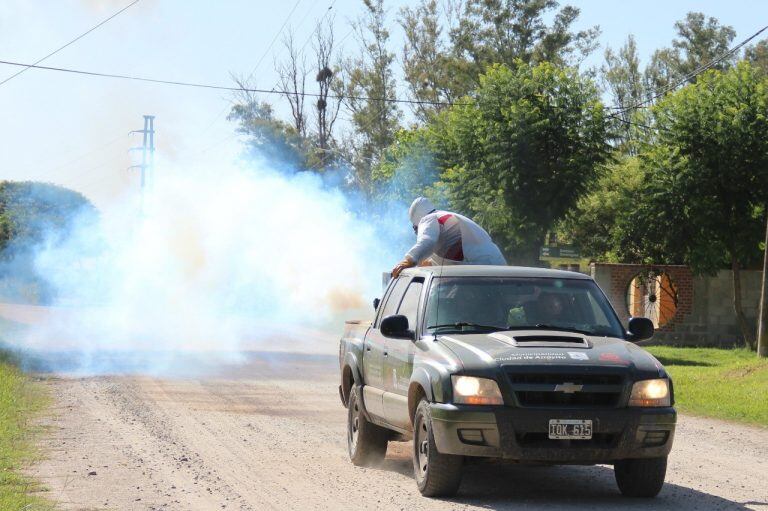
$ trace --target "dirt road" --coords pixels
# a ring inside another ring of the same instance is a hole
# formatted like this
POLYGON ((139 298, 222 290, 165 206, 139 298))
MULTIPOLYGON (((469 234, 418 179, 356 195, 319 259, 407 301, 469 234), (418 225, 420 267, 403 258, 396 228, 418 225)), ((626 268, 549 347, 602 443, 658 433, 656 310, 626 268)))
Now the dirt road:
POLYGON ((375 470, 353 467, 347 459, 345 439, 345 414, 337 395, 333 356, 286 357, 272 354, 267 358, 255 355, 245 366, 227 367, 204 377, 168 379, 141 377, 45 378, 56 400, 55 417, 49 420, 50 434, 42 445, 47 459, 29 470, 48 487, 46 495, 67 510, 161 510, 420 509, 757 509, 768 510, 768 430, 682 416, 665 487, 655 502, 620 498, 610 467, 566 467, 470 466, 457 499, 433 500, 420 497, 412 477, 408 443, 391 443, 384 466, 375 470))

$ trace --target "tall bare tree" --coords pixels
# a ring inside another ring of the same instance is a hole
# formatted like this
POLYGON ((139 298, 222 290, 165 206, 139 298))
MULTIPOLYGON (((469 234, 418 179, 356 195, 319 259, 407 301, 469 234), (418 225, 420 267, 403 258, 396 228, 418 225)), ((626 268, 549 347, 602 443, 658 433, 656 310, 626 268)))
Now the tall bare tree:
POLYGON ((283 44, 288 53, 287 59, 276 63, 276 70, 279 76, 279 83, 280 91, 287 99, 290 105, 294 128, 300 137, 307 138, 307 119, 304 106, 306 87, 306 80, 309 73, 307 68, 306 59, 301 49, 296 47, 293 30, 289 30, 283 40, 283 44))
POLYGON ((319 155, 319 166, 323 169, 333 160, 332 148, 334 143, 333 128, 338 117, 342 101, 331 92, 339 88, 333 85, 339 78, 337 77, 338 67, 335 62, 335 54, 333 26, 334 19, 330 17, 324 24, 321 20, 315 30, 313 48, 315 53, 317 73, 315 79, 318 85, 318 97, 316 103, 316 143, 319 155))

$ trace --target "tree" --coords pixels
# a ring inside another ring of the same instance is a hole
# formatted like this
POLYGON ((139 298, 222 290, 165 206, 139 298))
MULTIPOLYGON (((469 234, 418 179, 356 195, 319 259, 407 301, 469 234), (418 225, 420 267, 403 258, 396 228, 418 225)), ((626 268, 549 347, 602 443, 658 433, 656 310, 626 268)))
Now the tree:
POLYGON ((80 215, 97 213, 94 207, 82 194, 50 183, 1 181, 0 186, 0 254, 6 259, 11 251, 32 248, 36 245, 45 242, 46 238, 63 236, 68 233, 80 215))
POLYGON ((630 261, 625 251, 620 259, 618 249, 628 237, 626 233, 632 230, 631 214, 640 195, 639 192, 645 177, 637 157, 621 157, 617 161, 610 163, 589 192, 581 196, 558 229, 559 236, 572 240, 583 256, 598 260, 613 262, 644 262, 636 259, 630 261))
MULTIPOLYGON (((712 17, 707 18, 702 12, 689 12, 685 20, 677 21, 675 25, 679 38, 672 41, 673 48, 678 52, 677 72, 681 75, 685 76, 692 73, 703 64, 711 62, 727 52, 736 35, 735 29, 731 26, 722 26, 716 18, 712 17)), ((735 55, 713 65, 712 69, 725 70, 731 67, 735 61, 735 55)))
POLYGON ((472 98, 466 98, 443 115, 430 129, 434 134, 437 160, 443 171, 441 184, 454 207, 473 216, 490 231, 512 262, 535 266, 546 233, 573 208, 578 198, 585 193, 608 158, 610 149, 606 141, 608 126, 597 89, 591 81, 578 75, 575 70, 558 68, 549 63, 527 65, 520 62, 514 71, 503 65, 492 66, 480 79, 480 85, 472 98))
POLYGON ((227 119, 238 122, 238 132, 247 136, 246 145, 246 157, 260 159, 281 172, 294 172, 298 170, 307 170, 308 151, 306 145, 306 140, 296 131, 295 127, 276 118, 272 106, 265 102, 260 101, 256 95, 246 91, 249 87, 241 80, 236 80, 242 90, 239 94, 237 102, 233 105, 227 119))
POLYGON ((80 193, 53 184, 36 182, 21 182, 1 181, 0 186, 0 277, 5 298, 26 299, 35 298, 37 302, 48 303, 52 299, 54 291, 46 279, 39 275, 35 267, 36 255, 41 247, 47 245, 54 245, 68 239, 81 223, 96 218, 97 212, 94 206, 80 193))
POLYGON ((396 201, 402 203, 409 203, 417 196, 428 196, 433 199, 435 203, 442 203, 446 202, 435 185, 439 178, 440 171, 433 156, 436 150, 433 137, 429 129, 423 127, 408 130, 402 129, 397 132, 394 142, 385 152, 381 161, 373 170, 373 177, 376 187, 376 198, 382 201, 396 201))
POLYGON ((313 48, 315 53, 317 73, 315 79, 318 85, 318 97, 316 103, 316 118, 315 123, 316 131, 317 167, 326 168, 335 158, 332 151, 335 144, 333 132, 342 102, 337 98, 331 98, 331 91, 340 87, 334 85, 338 80, 337 76, 338 69, 335 63, 335 53, 333 27, 333 18, 329 18, 325 25, 319 22, 314 32, 315 38, 313 48))
POLYGON ((454 66, 456 72, 464 71, 464 89, 456 92, 462 94, 469 92, 477 83, 477 78, 489 64, 500 63, 512 68, 519 61, 526 63, 551 62, 560 65, 576 65, 596 48, 599 26, 576 32, 572 28, 580 13, 580 9, 567 5, 561 8, 556 0, 467 0, 457 26, 450 31, 453 56, 460 61, 467 62, 468 66, 454 66))
POLYGON ((630 35, 624 45, 615 53, 610 47, 605 50, 605 63, 601 69, 604 87, 611 94, 613 105, 616 109, 620 124, 617 130, 618 138, 618 145, 621 150, 631 155, 637 154, 639 142, 642 138, 642 133, 638 133, 638 127, 631 122, 638 115, 633 107, 644 99, 644 90, 637 49, 634 37, 630 35))
POLYGON ((768 76, 768 40, 762 40, 756 44, 746 47, 743 58, 765 76, 768 76))
POLYGON ((279 77, 279 90, 287 99, 291 109, 294 130, 299 137, 307 138, 307 118, 305 112, 304 105, 306 86, 306 79, 308 74, 305 56, 295 45, 293 32, 289 31, 282 41, 288 53, 287 61, 276 62, 275 66, 279 77))
POLYGON ((403 7, 400 12, 399 22, 404 31, 405 41, 403 48, 403 67, 411 98, 416 101, 426 103, 417 103, 413 109, 415 115, 422 123, 430 120, 434 114, 440 112, 445 106, 433 104, 437 102, 449 103, 453 100, 452 88, 455 88, 450 77, 447 50, 442 39, 443 30, 436 0, 423 0, 416 8, 403 7))
POLYGON ((370 195, 372 191, 372 168, 379 162, 382 152, 394 141, 394 135, 399 126, 400 111, 396 103, 396 88, 393 70, 394 54, 387 49, 389 33, 386 27, 386 14, 382 0, 364 0, 366 14, 356 25, 363 53, 357 58, 348 60, 344 63, 345 80, 337 82, 340 88, 337 93, 343 96, 346 105, 352 114, 352 122, 355 132, 347 141, 346 148, 357 185, 363 192, 370 195))
MULTIPOLYGON (((665 254, 689 265, 695 273, 712 273, 727 265, 733 271, 734 309, 745 343, 754 347, 754 328, 747 323, 742 304, 740 272, 742 268, 757 266, 761 260, 760 243, 764 234, 768 189, 768 84, 749 63, 741 63, 736 67, 725 72, 710 71, 699 76, 697 82, 669 95, 653 108, 652 114, 659 131, 656 143, 641 156, 646 180, 639 195, 642 199, 633 213, 631 224, 637 229, 626 236, 634 241, 634 250, 645 255, 665 254)), ((631 252, 626 244, 622 250, 631 252)))
MULTIPOLYGON (((676 21, 675 26, 678 37, 672 41, 672 47, 658 50, 652 55, 651 62, 645 72, 646 80, 646 86, 649 94, 665 89, 678 82, 691 74, 701 66, 710 63, 727 52, 736 34, 733 27, 720 25, 719 21, 713 17, 708 18, 701 12, 689 12, 684 20, 676 21)), ((725 70, 731 67, 736 59, 736 54, 713 65, 712 69, 725 70)), ((690 81, 695 81, 695 77, 691 77, 690 81)))

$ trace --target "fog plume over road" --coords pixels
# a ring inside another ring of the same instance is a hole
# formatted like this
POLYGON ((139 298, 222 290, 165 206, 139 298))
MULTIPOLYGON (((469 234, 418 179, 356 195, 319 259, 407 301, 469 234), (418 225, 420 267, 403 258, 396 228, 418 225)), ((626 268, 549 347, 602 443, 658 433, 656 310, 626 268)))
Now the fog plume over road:
POLYGON ((63 240, 50 239, 36 250, 35 270, 53 289, 55 312, 13 340, 18 346, 35 351, 68 350, 79 353, 77 363, 67 362, 78 372, 108 372, 115 369, 103 361, 94 362, 94 353, 113 352, 144 353, 135 367, 153 372, 164 371, 153 351, 173 354, 211 352, 235 358, 243 349, 296 349, 297 345, 276 346, 282 334, 291 333, 291 326, 337 333, 343 318, 371 315, 370 300, 381 292, 380 272, 395 262, 404 243, 390 239, 407 231, 406 209, 392 209, 384 216, 376 215, 360 201, 354 201, 313 173, 280 174, 260 165, 226 165, 215 168, 173 167, 160 163, 156 178, 143 198, 136 192, 102 210, 97 219, 90 215, 77 219, 72 234, 63 240))

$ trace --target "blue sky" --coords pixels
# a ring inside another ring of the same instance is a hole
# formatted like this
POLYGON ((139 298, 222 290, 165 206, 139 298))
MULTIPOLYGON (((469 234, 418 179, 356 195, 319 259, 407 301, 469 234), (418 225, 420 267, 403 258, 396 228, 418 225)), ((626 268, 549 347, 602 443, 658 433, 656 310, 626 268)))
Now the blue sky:
MULTIPOLYGON (((231 95, 225 92, 180 88, 30 70, 0 87, 0 179, 41 179, 77 189, 102 206, 129 187, 137 186, 136 176, 125 169, 132 163, 127 149, 141 140, 128 138, 127 132, 142 127, 142 114, 156 114, 161 163, 218 165, 235 159, 239 142, 225 114, 231 95)), ((230 85, 230 74, 249 75, 263 55, 267 54, 254 74, 252 85, 269 89, 277 82, 273 61, 285 51, 279 42, 267 52, 267 48, 296 1, 271 2, 238 0, 141 0, 137 5, 44 63, 50 65, 106 72, 230 85)), ((601 25, 601 48, 586 63, 599 66, 605 46, 619 47, 631 32, 645 61, 656 48, 668 45, 674 36, 673 23, 694 9, 735 27, 738 41, 768 23, 768 1, 644 1, 594 0, 571 2, 583 11, 577 27, 601 25)), ((3 0, 0 4, 0 60, 31 62, 52 51, 130 2, 125 0, 3 0)), ((350 22, 362 12, 362 0, 300 0, 289 22, 302 43, 316 22, 329 11, 334 13, 338 39, 348 34, 350 22)), ((393 48, 400 53, 401 35, 394 20, 398 9, 409 2, 390 0, 393 48)), ((17 69, 0 65, 0 78, 12 74, 17 69)), ((354 37, 346 38, 346 51, 354 51, 354 37)), ((286 112, 283 100, 274 98, 278 112, 286 112)))

